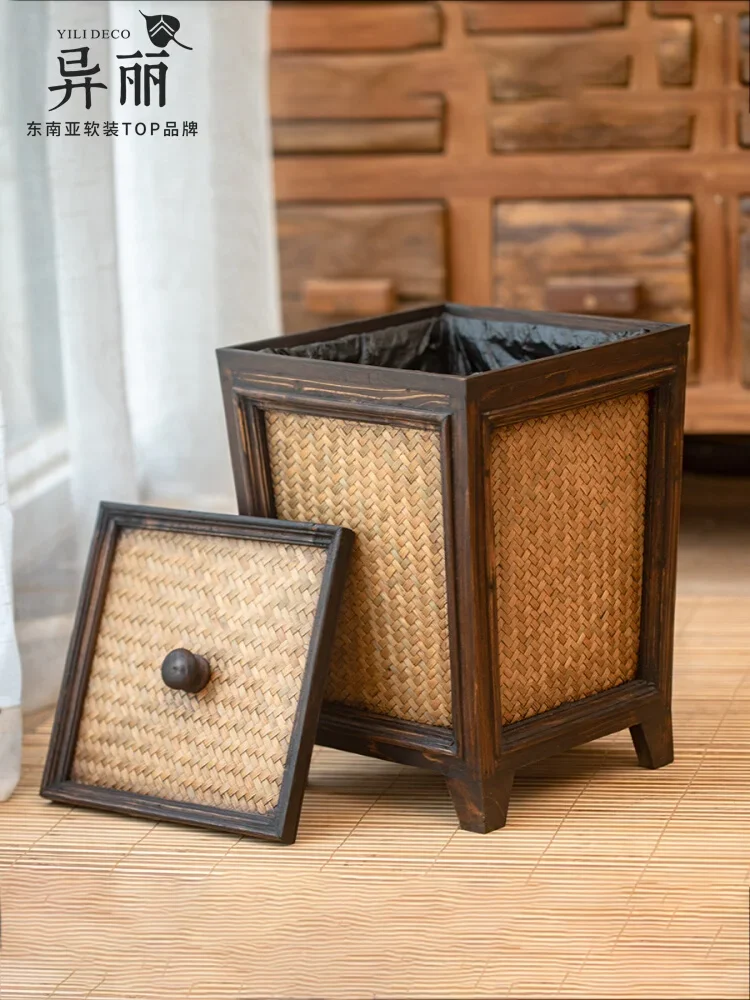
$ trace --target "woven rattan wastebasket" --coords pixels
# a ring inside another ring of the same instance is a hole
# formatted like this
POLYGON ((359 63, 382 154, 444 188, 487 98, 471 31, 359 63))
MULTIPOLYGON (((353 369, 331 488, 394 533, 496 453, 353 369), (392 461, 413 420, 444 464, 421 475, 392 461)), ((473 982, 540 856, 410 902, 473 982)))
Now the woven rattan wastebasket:
POLYGON ((655 768, 672 760, 670 712, 671 651, 687 326, 441 305, 218 351, 240 512, 337 524, 356 531, 355 549, 338 628, 318 742, 434 769, 445 774, 463 827, 484 832, 504 824, 514 771, 536 759, 629 726, 641 764, 655 768))

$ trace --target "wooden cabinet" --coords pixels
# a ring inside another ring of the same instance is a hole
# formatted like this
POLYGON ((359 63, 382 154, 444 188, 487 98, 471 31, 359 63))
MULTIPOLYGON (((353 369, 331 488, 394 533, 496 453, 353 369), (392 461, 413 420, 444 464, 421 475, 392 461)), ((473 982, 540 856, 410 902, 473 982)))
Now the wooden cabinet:
POLYGON ((273 123, 273 142, 276 155, 300 154, 438 152, 443 151, 445 102, 442 92, 426 93, 415 91, 410 82, 413 54, 440 46, 442 38, 442 18, 439 5, 430 3, 395 3, 384 10, 382 3, 275 4, 272 23, 271 103, 273 123))
POLYGON ((543 310, 636 317, 643 316, 662 321, 693 322, 692 205, 690 199, 582 199, 565 201, 551 200, 498 201, 495 206, 493 249, 494 283, 493 304, 508 308, 543 310))
POLYGON ((687 430, 750 433, 750 55, 750 21, 745 0, 496 0, 495 1, 274 3, 272 7, 271 93, 285 326, 287 332, 443 297, 473 305, 490 304, 692 322, 687 430))
POLYGON ((740 200, 740 216, 739 239, 740 247, 738 280, 741 317, 742 347, 742 372, 744 384, 750 389, 750 197, 740 200))
POLYGON ((283 313, 286 333, 417 305, 446 298, 445 233, 444 209, 441 204, 433 202, 391 204, 381 203, 362 204, 280 205, 277 213, 283 313))

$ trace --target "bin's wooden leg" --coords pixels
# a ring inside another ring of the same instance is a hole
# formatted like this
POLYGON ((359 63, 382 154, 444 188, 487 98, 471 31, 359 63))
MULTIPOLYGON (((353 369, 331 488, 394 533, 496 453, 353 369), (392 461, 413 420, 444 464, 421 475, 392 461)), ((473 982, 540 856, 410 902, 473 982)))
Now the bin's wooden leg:
POLYGON ((653 769, 662 767, 672 762, 674 758, 671 711, 668 707, 637 725, 630 727, 630 732, 637 755, 640 766, 653 769))
POLYGON ((482 779, 466 777, 447 777, 448 789, 462 829, 479 833, 488 833, 504 826, 506 822, 507 812, 514 775, 511 770, 499 770, 493 775, 482 779))

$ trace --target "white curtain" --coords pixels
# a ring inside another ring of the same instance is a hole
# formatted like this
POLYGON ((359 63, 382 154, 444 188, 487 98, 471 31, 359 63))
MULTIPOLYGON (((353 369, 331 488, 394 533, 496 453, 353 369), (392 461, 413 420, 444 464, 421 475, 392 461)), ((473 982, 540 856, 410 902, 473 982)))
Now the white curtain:
POLYGON ((4 453, 5 431, 2 398, 0 393, 0 801, 7 799, 12 792, 20 773, 21 725, 21 667, 13 620, 13 596, 11 575, 12 557, 12 516, 9 508, 4 453))
MULTIPOLYGON (((268 3, 221 0, 160 1, 84 0, 16 3, 0 0, 2 44, 1 171, 0 267, 12 260, 14 298, 0 305, 1 384, 22 392, 7 365, 30 370, 50 359, 35 357, 27 316, 29 303, 48 309, 44 332, 57 324, 73 505, 81 554, 85 552, 100 499, 155 501, 206 508, 231 507, 233 493, 214 349, 219 345, 276 335, 280 330, 266 77, 268 3), (177 39, 191 50, 167 44, 166 106, 134 107, 132 91, 120 105, 121 67, 134 62, 116 56, 155 52, 142 13, 169 14, 181 21, 177 39), (93 80, 108 87, 91 92, 91 110, 85 110, 83 89, 73 90, 69 101, 55 111, 48 111, 64 94, 46 89, 63 81, 57 64, 62 49, 89 47, 89 66, 100 66, 93 80), (82 34, 105 29, 131 32, 128 40, 90 40, 82 34), (104 121, 120 123, 117 137, 102 135, 104 121), (62 136, 45 136, 47 122, 61 122, 62 136), (99 135, 83 135, 85 121, 100 122, 99 135), (67 121, 81 122, 79 136, 64 135, 67 121), (164 137, 165 122, 175 121, 180 135, 164 137), (42 136, 28 136, 28 122, 41 122, 42 136), (132 134, 134 122, 146 122, 147 135, 132 134), (196 134, 182 135, 184 122, 196 123, 196 134), (68 30, 77 28, 79 41, 68 39, 68 30)), ((1 651, 0 707, 17 687, 11 654, 1 651)), ((6 416, 11 425, 24 400, 15 401, 6 416)), ((9 539, 2 535, 3 561, 9 560, 9 539)))

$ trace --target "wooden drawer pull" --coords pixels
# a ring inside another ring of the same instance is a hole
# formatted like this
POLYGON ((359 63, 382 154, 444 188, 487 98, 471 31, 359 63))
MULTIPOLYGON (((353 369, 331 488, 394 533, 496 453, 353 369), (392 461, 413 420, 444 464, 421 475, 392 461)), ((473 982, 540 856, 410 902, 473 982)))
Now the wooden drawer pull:
POLYGON ((393 283, 390 279, 322 279, 315 278, 304 281, 303 296, 305 309, 309 312, 322 315, 373 316, 392 311, 395 306, 395 295, 393 283))
POLYGON ((548 277, 545 288, 545 308, 552 311, 620 316, 632 316, 637 312, 640 300, 640 280, 630 276, 595 276, 548 277))
POLYGON ((172 689, 185 691, 189 693, 197 693, 208 684, 211 674, 210 666, 205 658, 186 649, 179 648, 170 652, 164 659, 161 669, 162 678, 165 684, 172 689))

